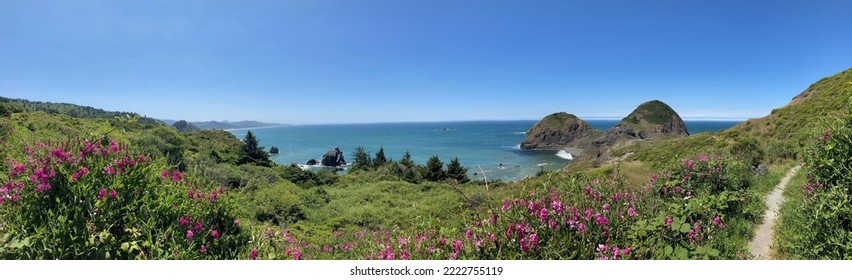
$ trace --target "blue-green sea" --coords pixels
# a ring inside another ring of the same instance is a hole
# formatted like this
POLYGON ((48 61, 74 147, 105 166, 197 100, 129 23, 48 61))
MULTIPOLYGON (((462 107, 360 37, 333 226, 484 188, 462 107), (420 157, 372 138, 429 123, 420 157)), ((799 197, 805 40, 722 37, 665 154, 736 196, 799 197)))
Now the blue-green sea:
MULTIPOLYGON (((483 170, 489 180, 499 179, 505 181, 516 180, 535 175, 540 169, 555 170, 562 168, 571 161, 556 156, 556 151, 543 151, 521 150, 517 147, 525 138, 525 133, 537 122, 529 120, 519 121, 480 121, 458 122, 317 125, 305 125, 251 129, 262 145, 267 148, 274 146, 279 148, 280 153, 270 158, 280 164, 304 164, 311 159, 320 160, 323 154, 335 147, 340 147, 348 163, 356 147, 361 146, 372 155, 382 146, 387 157, 398 160, 405 151, 410 151, 413 160, 419 164, 424 164, 427 159, 433 155, 438 155, 443 162, 447 163, 454 157, 458 157, 461 163, 468 168, 471 179, 482 179, 483 170)), ((738 123, 738 121, 685 121, 690 134, 726 129, 738 123)), ((618 120, 587 120, 589 124, 597 129, 605 130, 615 125, 618 120)), ((233 134, 242 139, 248 130, 232 130, 233 134)))

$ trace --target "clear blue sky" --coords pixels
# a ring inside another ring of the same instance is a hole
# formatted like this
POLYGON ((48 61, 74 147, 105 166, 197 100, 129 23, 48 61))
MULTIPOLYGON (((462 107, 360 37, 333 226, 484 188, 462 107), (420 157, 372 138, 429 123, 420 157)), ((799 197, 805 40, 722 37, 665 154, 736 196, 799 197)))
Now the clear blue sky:
POLYGON ((669 104, 685 118, 757 118, 782 105, 818 79, 852 67, 852 1, 651 1, 552 1, 378 0, 348 1, 16 1, 0 0, 0 95, 33 100, 76 103, 110 110, 131 111, 158 118, 197 120, 255 120, 295 124, 412 121, 536 119, 553 112, 566 111, 584 117, 623 117, 642 102, 657 98, 669 104))

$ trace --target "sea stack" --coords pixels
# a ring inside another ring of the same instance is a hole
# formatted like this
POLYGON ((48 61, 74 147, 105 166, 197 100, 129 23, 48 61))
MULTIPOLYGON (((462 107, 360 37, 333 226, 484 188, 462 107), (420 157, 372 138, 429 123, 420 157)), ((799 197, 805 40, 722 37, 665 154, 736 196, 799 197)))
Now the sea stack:
POLYGON ((339 166, 346 165, 346 162, 344 158, 343 153, 338 147, 336 147, 329 151, 322 156, 321 163, 324 166, 335 167, 339 166))
POLYGON ((650 139, 682 137, 689 135, 686 126, 680 116, 668 105, 658 100, 653 100, 642 104, 615 126, 608 130, 594 141, 595 146, 612 145, 623 140, 650 139))
POLYGON ((549 115, 544 118, 533 126, 527 133, 527 139, 520 144, 521 149, 561 150, 566 149, 575 154, 582 153, 583 150, 591 148, 595 139, 603 133, 591 127, 586 122, 574 115, 562 112, 549 115))
POLYGON ((279 152, 279 151, 278 147, 274 146, 272 146, 269 151, 270 154, 278 154, 279 152))

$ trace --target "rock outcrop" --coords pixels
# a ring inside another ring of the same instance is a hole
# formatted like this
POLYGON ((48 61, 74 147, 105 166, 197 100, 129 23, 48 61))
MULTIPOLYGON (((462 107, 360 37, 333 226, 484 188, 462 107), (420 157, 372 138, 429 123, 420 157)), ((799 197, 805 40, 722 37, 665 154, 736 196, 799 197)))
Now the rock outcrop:
POLYGON ((321 162, 323 166, 337 167, 338 166, 346 165, 346 162, 344 158, 343 154, 338 147, 336 147, 329 151, 322 156, 321 162))
POLYGON ((318 163, 316 159, 311 159, 306 162, 306 165, 311 165, 311 166, 319 164, 318 163))
POLYGON ((615 126, 593 141, 595 146, 612 145, 623 140, 648 139, 680 137, 689 135, 686 127, 680 116, 668 105, 658 100, 654 100, 642 104, 615 126))
POLYGON ((600 157, 605 153, 604 147, 611 146, 624 141, 649 139, 680 137, 689 135, 684 122, 674 110, 663 102, 653 100, 642 104, 615 126, 604 132, 594 129, 584 121, 574 115, 563 112, 549 115, 537 123, 528 131, 526 140, 519 145, 521 149, 565 150, 574 155, 581 155, 585 153, 593 153, 600 157))
POLYGON ((574 115, 562 112, 549 115, 544 118, 535 125, 528 131, 526 140, 520 144, 520 149, 536 149, 557 150, 571 148, 578 150, 584 150, 592 147, 594 140, 601 135, 601 132, 591 127, 584 121, 574 115))
POLYGON ((270 154, 278 154, 279 152, 279 151, 278 147, 274 146, 272 146, 269 151, 270 154))

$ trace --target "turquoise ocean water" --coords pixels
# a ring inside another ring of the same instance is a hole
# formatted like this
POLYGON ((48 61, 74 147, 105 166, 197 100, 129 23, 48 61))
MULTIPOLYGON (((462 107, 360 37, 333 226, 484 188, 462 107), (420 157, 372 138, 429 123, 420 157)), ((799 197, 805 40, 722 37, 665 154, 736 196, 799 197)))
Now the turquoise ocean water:
MULTIPOLYGON (((400 159, 405 151, 410 151, 413 160, 419 164, 424 164, 427 159, 433 155, 438 155, 445 164, 454 157, 458 157, 461 163, 469 168, 471 179, 482 179, 480 168, 484 170, 489 179, 516 180, 535 175, 539 169, 558 170, 571 161, 556 156, 556 151, 539 151, 521 150, 517 147, 525 138, 526 133, 537 121, 471 121, 467 122, 404 123, 320 125, 306 125, 251 129, 264 147, 278 146, 280 153, 270 158, 280 164, 304 164, 310 159, 320 160, 323 154, 334 147, 339 147, 344 153, 347 162, 351 161, 351 156, 357 146, 363 146, 372 156, 382 146, 385 151, 385 156, 395 160, 400 159)), ((737 121, 685 121, 690 134, 726 129, 738 123, 737 121)), ((619 121, 613 120, 588 120, 589 125, 601 130, 605 130, 615 125, 619 121)), ((230 132, 242 139, 248 130, 234 130, 230 132)))

